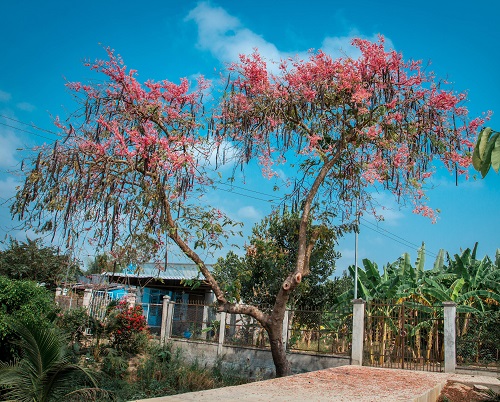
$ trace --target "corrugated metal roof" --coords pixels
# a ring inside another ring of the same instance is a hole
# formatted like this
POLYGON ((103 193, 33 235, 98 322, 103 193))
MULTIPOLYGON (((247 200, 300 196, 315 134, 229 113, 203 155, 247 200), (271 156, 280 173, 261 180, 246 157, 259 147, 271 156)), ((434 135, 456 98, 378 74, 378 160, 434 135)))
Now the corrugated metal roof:
MULTIPOLYGON (((140 267, 130 266, 121 273, 106 272, 102 274, 105 276, 110 276, 127 278, 157 278, 167 280, 183 280, 194 279, 198 277, 202 279, 203 277, 199 271, 196 264, 182 263, 168 263, 166 270, 163 264, 147 263, 140 267)), ((211 271, 212 265, 207 263, 207 268, 211 271)))

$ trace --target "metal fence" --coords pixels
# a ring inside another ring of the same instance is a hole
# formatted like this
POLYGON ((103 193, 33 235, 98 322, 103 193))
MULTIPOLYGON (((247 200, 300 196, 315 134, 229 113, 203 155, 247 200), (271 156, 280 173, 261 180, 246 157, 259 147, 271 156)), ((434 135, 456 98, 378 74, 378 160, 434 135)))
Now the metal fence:
POLYGON ((107 315, 108 307, 113 298, 105 291, 99 291, 93 290, 90 299, 88 308, 89 316, 97 320, 103 322, 107 315))
POLYGON ((258 321, 251 317, 246 315, 236 314, 227 314, 225 324, 224 344, 236 346, 248 346, 262 348, 269 348, 270 346, 268 334, 258 321))
POLYGON ((346 308, 329 311, 303 310, 294 310, 289 312, 288 331, 288 340, 287 345, 289 350, 312 351, 319 353, 350 355, 352 339, 352 306, 347 306, 346 308))
MULTIPOLYGON (((217 313, 216 308, 212 305, 184 303, 175 303, 174 307, 171 337, 214 342, 218 342, 220 327, 224 328, 224 345, 255 347, 260 348, 271 348, 267 332, 258 321, 248 315, 227 313, 222 315, 217 313), (222 316, 225 320, 221 326, 220 320, 222 316)), ((306 351, 318 353, 350 355, 352 335, 352 307, 346 305, 346 309, 331 311, 293 310, 288 312, 287 350, 306 351)))
POLYGON ((172 330, 171 336, 174 338, 184 338, 196 340, 213 341, 217 341, 218 338, 219 324, 216 317, 216 307, 200 303, 174 303, 172 330))
POLYGON ((456 322, 456 351, 457 367, 469 369, 495 371, 500 372, 500 311, 479 314, 465 313, 457 313, 456 322))
POLYGON ((399 304, 388 302, 372 302, 366 304, 365 317, 365 331, 363 364, 367 366, 433 371, 444 371, 443 331, 444 326, 443 319, 443 307, 435 307, 406 302, 399 304))

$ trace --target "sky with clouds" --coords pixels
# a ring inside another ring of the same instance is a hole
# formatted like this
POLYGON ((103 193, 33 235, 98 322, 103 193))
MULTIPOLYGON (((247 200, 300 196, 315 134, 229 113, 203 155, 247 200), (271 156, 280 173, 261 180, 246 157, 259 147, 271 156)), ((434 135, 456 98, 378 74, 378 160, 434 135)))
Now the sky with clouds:
MULTIPOLYGON (((81 62, 106 56, 102 47, 113 47, 130 67, 138 70, 140 80, 167 79, 176 82, 183 76, 192 79, 200 74, 215 80, 228 63, 256 48, 267 58, 276 61, 288 57, 305 57, 310 49, 321 49, 334 57, 346 55, 357 57, 349 45, 354 36, 375 40, 380 33, 385 36, 387 46, 403 53, 406 58, 424 60, 437 75, 450 81, 456 91, 467 91, 472 116, 491 110, 495 113, 488 124, 500 131, 500 77, 498 73, 500 33, 498 26, 499 4, 485 0, 466 2, 442 1, 400 2, 346 1, 276 2, 253 0, 207 2, 159 0, 145 2, 92 0, 70 3, 55 0, 46 2, 30 0, 24 2, 4 2, 0 7, 3 16, 0 31, 2 59, 0 66, 0 203, 0 237, 13 236, 22 239, 26 234, 15 230, 8 211, 8 203, 21 179, 15 172, 23 158, 30 157, 32 147, 56 140, 53 116, 66 115, 76 107, 64 85, 66 81, 84 81, 92 77, 81 62)), ((369 257, 380 265, 394 260, 407 250, 415 260, 417 247, 424 241, 428 252, 428 267, 441 247, 454 254, 478 241, 480 254, 493 256, 500 243, 500 175, 493 172, 484 180, 460 181, 457 187, 453 175, 439 171, 433 182, 434 188, 429 193, 430 205, 441 210, 440 218, 434 226, 428 219, 413 215, 410 208, 399 207, 388 194, 376 195, 384 208, 385 221, 379 224, 365 217, 361 222, 359 241, 359 258, 369 257)), ((245 224, 244 231, 248 236, 252 226, 270 212, 275 196, 272 192, 273 186, 254 171, 246 171, 241 188, 220 187, 208 200, 245 224)), ((344 256, 339 263, 339 272, 354 261, 354 236, 348 235, 337 246, 344 256)))

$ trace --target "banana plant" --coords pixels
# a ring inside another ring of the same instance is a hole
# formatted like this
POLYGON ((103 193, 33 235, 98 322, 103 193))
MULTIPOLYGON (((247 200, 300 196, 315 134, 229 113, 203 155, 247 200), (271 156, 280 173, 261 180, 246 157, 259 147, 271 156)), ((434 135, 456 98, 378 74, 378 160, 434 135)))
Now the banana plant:
POLYGON ((472 160, 474 168, 481 173, 482 177, 485 177, 491 166, 498 174, 500 167, 500 132, 495 131, 488 127, 481 130, 478 136, 477 142, 474 150, 472 160))

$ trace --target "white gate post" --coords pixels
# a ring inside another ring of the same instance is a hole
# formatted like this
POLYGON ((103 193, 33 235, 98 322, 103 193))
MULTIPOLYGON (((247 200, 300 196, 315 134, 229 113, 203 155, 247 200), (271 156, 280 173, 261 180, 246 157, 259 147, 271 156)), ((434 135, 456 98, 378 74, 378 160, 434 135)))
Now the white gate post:
POLYGON ((160 335, 160 345, 164 345, 171 335, 172 328, 172 324, 173 312, 174 303, 170 301, 170 296, 166 295, 163 298, 162 313, 162 317, 160 335))
POLYGON ((82 305, 88 309, 90 309, 90 303, 92 296, 92 289, 85 289, 84 292, 83 301, 82 305))
POLYGON ((355 299, 352 301, 353 305, 353 315, 352 336, 352 340, 351 363, 353 365, 362 365, 363 355, 364 327, 365 301, 361 299, 355 299))
POLYGON ((221 312, 220 315, 219 336, 217 354, 219 357, 222 353, 222 349, 224 341, 225 333, 226 319, 227 313, 225 312, 221 312))
POLYGON ((454 373, 456 368, 456 302, 448 301, 443 303, 444 309, 444 371, 447 373, 454 373))
POLYGON ((204 305, 203 306, 202 324, 201 328, 202 332, 202 338, 207 339, 208 337, 208 333, 207 328, 208 328, 207 324, 209 317, 208 311, 209 307, 210 306, 204 305))

